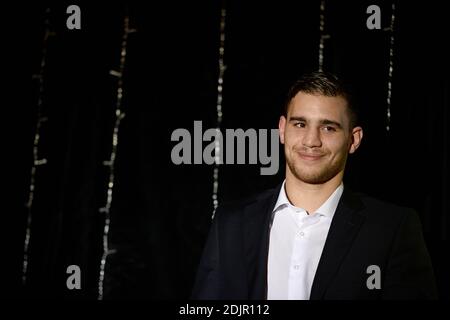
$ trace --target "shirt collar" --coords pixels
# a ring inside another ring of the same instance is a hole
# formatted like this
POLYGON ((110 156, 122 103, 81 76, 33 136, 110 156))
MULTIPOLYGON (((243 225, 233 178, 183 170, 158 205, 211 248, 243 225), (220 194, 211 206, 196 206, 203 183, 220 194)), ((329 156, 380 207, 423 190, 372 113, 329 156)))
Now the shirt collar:
MULTIPOLYGON (((336 189, 330 196, 315 212, 322 216, 326 216, 331 218, 333 217, 340 199, 343 192, 344 187, 342 181, 336 189)), ((279 211, 281 209, 285 207, 289 207, 296 211, 304 211, 303 208, 296 207, 288 201, 287 195, 285 189, 285 179, 280 189, 278 198, 274 208, 273 212, 279 211)))

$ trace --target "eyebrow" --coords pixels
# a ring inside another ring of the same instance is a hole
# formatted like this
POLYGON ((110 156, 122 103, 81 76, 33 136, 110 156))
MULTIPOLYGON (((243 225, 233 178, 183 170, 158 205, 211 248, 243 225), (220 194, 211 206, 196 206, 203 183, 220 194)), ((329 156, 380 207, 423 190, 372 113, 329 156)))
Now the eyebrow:
MULTIPOLYGON (((333 125, 339 128, 342 128, 342 126, 339 122, 327 119, 320 119, 319 122, 322 125, 333 125)), ((289 122, 294 121, 298 121, 309 122, 303 117, 299 117, 293 116, 295 117, 290 117, 289 122)))

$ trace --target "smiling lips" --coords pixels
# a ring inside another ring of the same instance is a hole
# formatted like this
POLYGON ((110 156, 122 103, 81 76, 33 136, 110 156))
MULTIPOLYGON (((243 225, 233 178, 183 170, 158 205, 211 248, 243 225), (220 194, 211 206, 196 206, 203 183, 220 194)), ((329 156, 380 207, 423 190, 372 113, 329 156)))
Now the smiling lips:
POLYGON ((300 157, 301 158, 308 161, 315 161, 320 159, 323 155, 324 154, 314 154, 304 153, 298 152, 298 153, 300 157))

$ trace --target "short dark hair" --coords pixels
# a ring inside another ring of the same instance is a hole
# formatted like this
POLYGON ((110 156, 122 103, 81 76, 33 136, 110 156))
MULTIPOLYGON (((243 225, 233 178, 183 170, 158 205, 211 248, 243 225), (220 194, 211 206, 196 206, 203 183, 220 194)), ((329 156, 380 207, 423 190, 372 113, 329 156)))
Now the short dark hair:
POLYGON ((354 105, 350 87, 339 79, 336 75, 326 72, 321 72, 318 71, 305 74, 294 83, 288 92, 284 108, 283 114, 286 118, 290 103, 295 96, 300 92, 306 93, 307 94, 320 95, 328 97, 341 97, 345 99, 347 103, 347 109, 349 113, 350 121, 350 128, 355 127, 358 123, 358 113, 354 105))

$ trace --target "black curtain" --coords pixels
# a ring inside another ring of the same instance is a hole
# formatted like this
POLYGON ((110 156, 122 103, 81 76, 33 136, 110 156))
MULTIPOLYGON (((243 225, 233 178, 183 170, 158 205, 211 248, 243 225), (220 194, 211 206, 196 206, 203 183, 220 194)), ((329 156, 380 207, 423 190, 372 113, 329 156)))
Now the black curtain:
MULTIPOLYGON (((17 106, 20 112, 17 134, 13 211, 15 222, 10 229, 12 254, 8 261, 14 295, 30 297, 60 297, 70 299, 97 299, 104 216, 98 209, 105 205, 108 173, 102 162, 110 157, 117 81, 109 72, 119 67, 124 15, 129 14, 130 26, 138 31, 129 36, 123 88, 124 92, 123 110, 126 114, 120 126, 109 237, 110 247, 117 251, 107 258, 104 298, 182 299, 189 297, 199 259, 212 216, 213 165, 174 165, 171 160, 171 134, 177 128, 193 129, 194 120, 202 120, 203 130, 216 126, 216 111, 221 1, 187 1, 155 3, 94 4, 82 1, 75 3, 34 4, 29 34, 31 42, 29 75, 38 73, 43 49, 44 21, 47 16, 54 34, 48 41, 43 96, 43 111, 49 120, 43 124, 39 154, 49 162, 37 169, 26 286, 21 284, 23 252, 27 212, 23 204, 27 201, 39 89, 35 80, 24 94, 31 97, 29 104, 17 106), (66 7, 77 3, 81 8, 81 30, 67 30, 66 7), (68 290, 66 267, 73 264, 81 267, 82 290, 68 290)), ((445 12, 437 0, 424 4, 396 1, 390 131, 386 129, 390 34, 386 29, 390 25, 392 0, 374 1, 326 1, 325 30, 331 37, 325 41, 324 70, 334 72, 353 84, 365 131, 361 149, 349 159, 344 183, 349 187, 397 204, 415 208, 419 212, 436 273, 441 298, 450 298, 448 220, 448 117, 449 99, 448 38, 445 12), (373 3, 381 8, 382 30, 368 30, 366 8, 373 3)), ((226 1, 226 31, 222 129, 276 128, 286 92, 293 81, 303 73, 318 69, 320 0, 288 2, 226 1)), ((277 185, 284 177, 284 155, 280 154, 280 168, 277 175, 261 176, 259 165, 222 165, 219 174, 219 202, 237 200, 277 185)))

